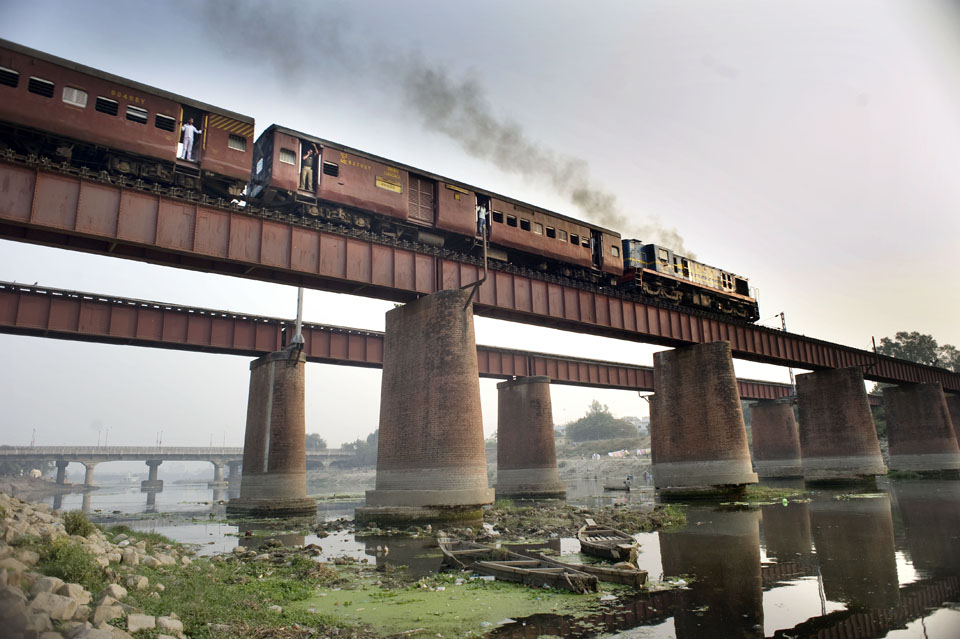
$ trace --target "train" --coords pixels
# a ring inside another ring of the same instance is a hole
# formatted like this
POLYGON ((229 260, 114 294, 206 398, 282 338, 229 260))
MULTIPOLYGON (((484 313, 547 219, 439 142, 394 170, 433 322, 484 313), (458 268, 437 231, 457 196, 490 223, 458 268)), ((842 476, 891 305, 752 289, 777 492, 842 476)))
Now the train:
POLYGON ((758 303, 747 278, 678 254, 668 247, 621 236, 619 232, 277 124, 271 124, 254 141, 254 118, 9 42, 0 39, 0 156, 23 156, 76 166, 91 173, 132 179, 142 185, 160 185, 241 205, 252 214, 273 212, 391 241, 443 251, 444 255, 474 260, 484 255, 495 268, 515 269, 542 277, 602 288, 626 297, 689 308, 751 322, 759 318, 758 303))

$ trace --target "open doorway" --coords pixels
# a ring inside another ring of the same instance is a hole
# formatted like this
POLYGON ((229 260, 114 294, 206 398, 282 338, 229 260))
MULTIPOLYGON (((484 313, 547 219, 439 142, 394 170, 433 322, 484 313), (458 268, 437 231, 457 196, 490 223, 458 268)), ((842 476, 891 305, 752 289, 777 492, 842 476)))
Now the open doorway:
POLYGON ((202 151, 203 130, 205 126, 204 113, 198 109, 184 105, 181 108, 181 124, 177 158, 193 162, 199 162, 202 151))
POLYGON ((320 159, 320 150, 315 143, 301 139, 300 142, 300 158, 299 189, 309 191, 315 194, 317 185, 317 174, 316 170, 319 165, 320 159))

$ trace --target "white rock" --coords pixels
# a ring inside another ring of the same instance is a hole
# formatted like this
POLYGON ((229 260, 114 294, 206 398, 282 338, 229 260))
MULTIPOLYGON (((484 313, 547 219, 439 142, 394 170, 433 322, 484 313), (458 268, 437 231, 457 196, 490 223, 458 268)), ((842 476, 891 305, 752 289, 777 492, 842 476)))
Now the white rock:
POLYGON ((146 556, 141 560, 142 565, 147 567, 154 568, 160 566, 161 562, 155 557, 150 556, 146 556))
POLYGON ((44 613, 52 619, 65 621, 72 619, 79 605, 77 601, 68 597, 47 592, 41 592, 31 599, 29 607, 31 611, 44 613))
POLYGON ((190 557, 186 556, 182 556, 180 560, 180 563, 184 565, 188 565, 192 564, 192 561, 190 557))
POLYGON ((148 589, 149 581, 147 577, 139 575, 129 575, 125 582, 127 589, 142 590, 148 589))
POLYGON ((16 553, 16 559, 25 564, 31 566, 36 564, 39 560, 39 555, 37 552, 25 549, 23 549, 16 553))
POLYGON ((141 614, 131 614, 127 616, 127 628, 128 632, 133 633, 146 629, 152 629, 156 627, 156 618, 153 616, 141 614))
POLYGON ((237 546, 233 547, 232 552, 234 554, 242 554, 247 550, 242 546, 237 546))
POLYGON ((91 593, 78 584, 67 583, 62 585, 59 589, 56 590, 56 594, 67 596, 76 600, 82 605, 90 602, 92 598, 91 593))
POLYGON ((78 607, 72 619, 74 621, 83 622, 87 621, 90 617, 91 609, 89 605, 82 604, 78 606, 78 607))
POLYGON ((176 560, 170 554, 155 553, 155 559, 160 562, 160 565, 176 565, 176 560))
POLYGON ((122 552, 121 558, 121 562, 125 565, 137 566, 140 562, 139 555, 134 548, 125 548, 122 552))
POLYGON ((270 605, 268 609, 275 612, 280 613, 282 613, 283 610, 281 606, 277 605, 270 605))
POLYGON ((8 575, 11 573, 22 573, 28 570, 27 566, 18 560, 10 557, 0 560, 0 569, 7 569, 8 575))
POLYGON ((105 556, 107 560, 111 563, 120 563, 122 559, 122 554, 119 552, 108 552, 105 556))
POLYGON ((183 632, 183 624, 180 620, 167 616, 161 616, 156 619, 157 628, 164 630, 169 630, 179 634, 183 632))
POLYGON ((161 583, 157 583, 153 586, 157 592, 164 592, 165 588, 165 586, 161 583))
POLYGON ((66 584, 61 579, 54 577, 44 576, 35 581, 30 591, 31 596, 33 597, 42 592, 55 593, 66 584))
POLYGON ((98 626, 104 622, 123 617, 124 612, 122 607, 110 598, 111 603, 102 603, 94 608, 93 614, 89 619, 94 625, 98 626))
POLYGON ((112 597, 113 599, 120 600, 127 596, 128 592, 125 588, 116 584, 110 584, 99 593, 98 598, 98 602, 102 601, 103 597, 106 596, 112 597))

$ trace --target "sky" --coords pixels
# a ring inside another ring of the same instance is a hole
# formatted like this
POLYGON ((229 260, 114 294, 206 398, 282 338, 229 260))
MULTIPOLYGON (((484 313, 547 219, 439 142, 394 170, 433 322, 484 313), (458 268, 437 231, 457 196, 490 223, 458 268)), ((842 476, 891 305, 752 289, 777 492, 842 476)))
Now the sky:
MULTIPOLYGON (((932 334, 940 343, 960 345, 960 261, 960 181, 957 176, 960 134, 960 4, 944 0, 811 2, 807 0, 580 2, 191 2, 0 0, 2 38, 256 118, 256 135, 274 122, 615 229, 627 236, 666 244, 684 254, 748 277, 758 297, 762 324, 779 327, 781 311, 791 331, 859 348, 903 330, 932 334)), ((0 335, 0 444, 242 445, 250 358, 0 335)), ((274 316, 295 316, 295 288, 0 240, 0 280, 274 316)), ((380 371, 307 364, 306 428, 336 446, 365 436, 378 426, 380 371)), ((648 365, 659 348, 477 317, 477 343, 648 365)), ((307 290, 304 320, 382 331, 389 302, 307 290)), ((649 414, 638 393, 553 386, 554 420, 560 424, 580 417, 595 397, 619 416, 649 414)), ((496 380, 480 380, 485 435, 496 432, 496 380)), ((788 382, 786 369, 736 361, 738 376, 788 382)))

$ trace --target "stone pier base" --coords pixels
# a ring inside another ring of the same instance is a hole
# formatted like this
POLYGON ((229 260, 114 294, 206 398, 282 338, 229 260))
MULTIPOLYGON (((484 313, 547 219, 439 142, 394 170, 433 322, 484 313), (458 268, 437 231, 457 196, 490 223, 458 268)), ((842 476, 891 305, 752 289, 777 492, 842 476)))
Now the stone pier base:
POLYGON ((651 444, 655 488, 666 498, 705 497, 739 491, 747 484, 757 483, 757 474, 753 472, 735 375, 733 370, 730 343, 716 342, 655 353, 654 358, 654 378, 655 394, 651 400, 651 444))
POLYGON ((559 479, 557 464, 549 377, 538 376, 520 378, 498 384, 498 411, 497 484, 495 490, 497 497, 539 499, 562 498, 566 496, 566 484, 559 479))
POLYGON ((148 479, 141 482, 141 492, 160 492, 163 488, 163 480, 158 479, 158 467, 162 464, 162 460, 150 460, 146 461, 149 470, 148 479))
POLYGON ((822 482, 874 480, 877 475, 886 474, 887 470, 882 458, 860 368, 822 370, 814 373, 798 375, 796 379, 800 420, 799 429, 803 474, 805 481, 822 482))
POLYGON ((914 384, 883 388, 889 447, 889 466, 891 470, 930 473, 960 470, 960 451, 940 382, 914 384))
POLYGON ((270 353, 252 362, 248 401, 240 497, 228 501, 227 512, 272 516, 311 515, 316 513, 316 501, 306 496, 305 422, 304 407, 304 379, 305 355, 295 349, 270 353))
POLYGON ((482 425, 476 349, 469 290, 444 290, 392 310, 386 313, 376 486, 366 493, 366 506, 356 510, 356 520, 397 523, 419 521, 478 520, 482 505, 493 503, 493 490, 488 487, 482 425))
POLYGON ((753 439, 753 466, 759 478, 779 478, 802 477, 802 469, 799 436, 792 403, 775 400, 761 400, 750 407, 753 439))
POLYGON ((960 395, 949 393, 945 393, 945 399, 950 417, 955 437, 958 441, 958 445, 960 445, 960 395))

